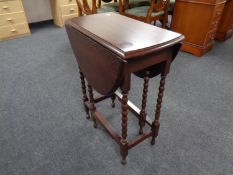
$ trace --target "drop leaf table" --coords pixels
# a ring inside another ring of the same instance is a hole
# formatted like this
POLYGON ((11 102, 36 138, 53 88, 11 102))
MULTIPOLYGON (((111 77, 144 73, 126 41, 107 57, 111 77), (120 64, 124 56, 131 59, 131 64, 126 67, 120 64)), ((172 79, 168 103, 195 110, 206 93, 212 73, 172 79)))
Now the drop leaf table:
POLYGON ((180 34, 153 26, 130 18, 113 13, 105 13, 73 18, 65 22, 66 30, 75 56, 79 65, 83 96, 84 107, 88 117, 90 112, 95 128, 97 127, 97 122, 99 122, 119 145, 122 158, 122 163, 125 164, 129 149, 133 147, 147 138, 151 136, 151 144, 155 144, 155 139, 158 135, 160 123, 159 124, 160 112, 166 77, 169 72, 170 66, 180 49, 184 36, 180 34), (113 107, 115 106, 114 101, 117 96, 121 104, 121 134, 117 132, 100 112, 96 109, 95 104, 107 98, 111 98, 113 107), (146 109, 147 96, 149 79, 161 74, 159 90, 155 111, 155 115, 153 121, 147 116, 146 109), (137 108, 133 103, 128 100, 128 94, 131 84, 131 77, 132 73, 144 80, 141 109, 137 108), (132 112, 139 120, 139 135, 134 139, 130 141, 127 140, 127 118, 128 110, 132 112), (93 89, 104 96, 93 98, 93 89), (152 129, 146 133, 143 129, 146 123, 152 129), (88 87, 89 96, 87 95, 86 82, 88 87), (117 89, 121 89, 120 93, 117 89))

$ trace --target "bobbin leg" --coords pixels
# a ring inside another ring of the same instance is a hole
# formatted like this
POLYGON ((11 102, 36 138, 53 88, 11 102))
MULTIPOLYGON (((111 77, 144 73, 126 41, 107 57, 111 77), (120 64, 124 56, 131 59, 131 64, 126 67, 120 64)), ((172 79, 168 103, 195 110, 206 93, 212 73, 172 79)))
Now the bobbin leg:
POLYGON ((91 114, 94 124, 93 123, 94 128, 97 128, 97 124, 96 119, 94 115, 94 111, 96 110, 95 104, 94 103, 93 90, 91 86, 91 85, 88 84, 88 89, 90 101, 91 107, 91 114))
POLYGON ((115 103, 116 95, 114 93, 111 97, 112 102, 111 106, 113 107, 111 108, 115 108, 115 103))
POLYGON ((123 94, 122 101, 122 125, 121 123, 122 129, 122 136, 120 149, 122 158, 122 164, 126 164, 127 162, 126 163, 126 158, 128 154, 128 150, 127 133, 127 118, 128 110, 127 112, 128 108, 127 103, 128 100, 127 93, 122 91, 122 96, 123 94))
POLYGON ((85 102, 88 101, 87 93, 86 92, 86 88, 85 79, 83 74, 80 70, 80 76, 82 88, 83 97, 82 101, 83 99, 84 108, 87 116, 86 117, 88 120, 90 118, 89 111, 88 107, 85 105, 85 102))
POLYGON ((159 120, 160 116, 160 112, 161 108, 163 95, 165 84, 165 82, 166 76, 161 76, 160 84, 159 88, 159 92, 158 95, 156 108, 155 113, 155 118, 152 124, 152 137, 151 144, 154 145, 155 143, 155 139, 158 135, 160 124, 159 120))
POLYGON ((143 89, 142 102, 140 115, 139 124, 140 128, 139 130, 139 134, 142 134, 143 133, 143 129, 145 125, 145 121, 147 113, 146 112, 147 95, 148 89, 149 75, 149 71, 147 71, 145 72, 144 81, 143 89))

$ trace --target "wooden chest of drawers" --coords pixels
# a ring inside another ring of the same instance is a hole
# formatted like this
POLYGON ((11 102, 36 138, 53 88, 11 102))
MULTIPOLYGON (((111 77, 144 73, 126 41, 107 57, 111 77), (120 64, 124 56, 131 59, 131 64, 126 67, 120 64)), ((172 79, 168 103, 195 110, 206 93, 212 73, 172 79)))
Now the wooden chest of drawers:
POLYGON ((20 36, 30 34, 30 32, 27 21, 24 11, 23 6, 21 0, 0 0, 0 41, 3 40, 11 38, 19 37, 20 36))
POLYGON ((215 38, 216 39, 222 41, 226 40, 232 37, 233 33, 233 0, 227 0, 222 16, 219 23, 217 32, 215 38))
POLYGON ((64 26, 64 23, 66 19, 72 18, 78 16, 78 8, 76 2, 76 0, 51 0, 52 6, 51 4, 53 17, 54 19, 54 23, 59 26, 62 27, 64 26))
POLYGON ((185 36, 185 40, 183 45, 182 50, 193 54, 197 56, 201 56, 212 48, 214 41, 215 36, 217 29, 217 27, 223 11, 225 3, 225 0, 176 0, 172 22, 172 30, 181 33, 185 36))

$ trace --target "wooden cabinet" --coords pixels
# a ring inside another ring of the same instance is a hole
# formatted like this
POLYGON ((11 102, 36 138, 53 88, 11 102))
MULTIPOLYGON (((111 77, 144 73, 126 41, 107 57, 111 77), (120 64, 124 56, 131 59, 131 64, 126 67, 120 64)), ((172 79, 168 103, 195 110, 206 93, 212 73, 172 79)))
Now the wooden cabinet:
POLYGON ((173 16, 171 29, 182 34, 186 37, 183 45, 181 49, 184 51, 191 53, 197 56, 201 56, 212 48, 214 41, 215 36, 217 29, 217 27, 223 11, 225 3, 225 0, 176 0, 173 16))
POLYGON ((26 16, 25 18, 24 8, 23 8, 21 0, 0 0, 0 41, 3 40, 18 37, 24 35, 30 34, 30 32, 27 21, 26 16))
POLYGON ((64 23, 66 19, 72 18, 78 16, 78 10, 76 0, 51 0, 52 6, 51 4, 53 17, 54 19, 54 23, 59 26, 62 27, 64 26, 64 23))
POLYGON ((227 0, 222 16, 219 23, 217 32, 215 38, 216 39, 222 41, 226 40, 232 37, 233 33, 233 0, 227 0))

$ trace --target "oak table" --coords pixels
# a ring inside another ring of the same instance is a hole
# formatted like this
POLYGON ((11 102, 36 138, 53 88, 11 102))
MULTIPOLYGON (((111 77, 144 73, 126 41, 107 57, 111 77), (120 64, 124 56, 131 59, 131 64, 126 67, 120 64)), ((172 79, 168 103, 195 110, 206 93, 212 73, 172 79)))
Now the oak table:
POLYGON ((120 146, 120 150, 122 158, 122 163, 125 164, 129 149, 133 147, 147 138, 152 136, 151 144, 155 144, 155 139, 158 135, 160 123, 159 122, 160 112, 165 83, 165 79, 169 71, 172 60, 175 58, 182 44, 184 38, 183 35, 163 29, 113 13, 98 14, 74 18, 66 21, 66 28, 73 51, 79 65, 83 96, 84 107, 89 119, 89 110, 94 123, 94 127, 97 127, 97 121, 104 127, 111 136, 120 146), (112 106, 115 106, 114 100, 117 96, 122 105, 121 134, 119 134, 97 110, 94 104, 108 98, 112 98, 112 106), (157 103, 153 123, 146 114, 146 103, 149 79, 161 74, 157 103), (144 78, 142 101, 141 110, 128 100, 128 93, 130 89, 130 78, 132 73, 139 77, 144 78), (127 115, 129 109, 139 120, 139 135, 132 141, 127 141, 127 115), (96 98, 93 97, 93 88, 103 96, 96 98), (148 131, 143 130, 145 124, 149 125, 152 130, 148 131), (86 80, 88 84, 89 98, 87 95, 86 80), (118 87, 121 91, 121 93, 117 91, 118 87))

